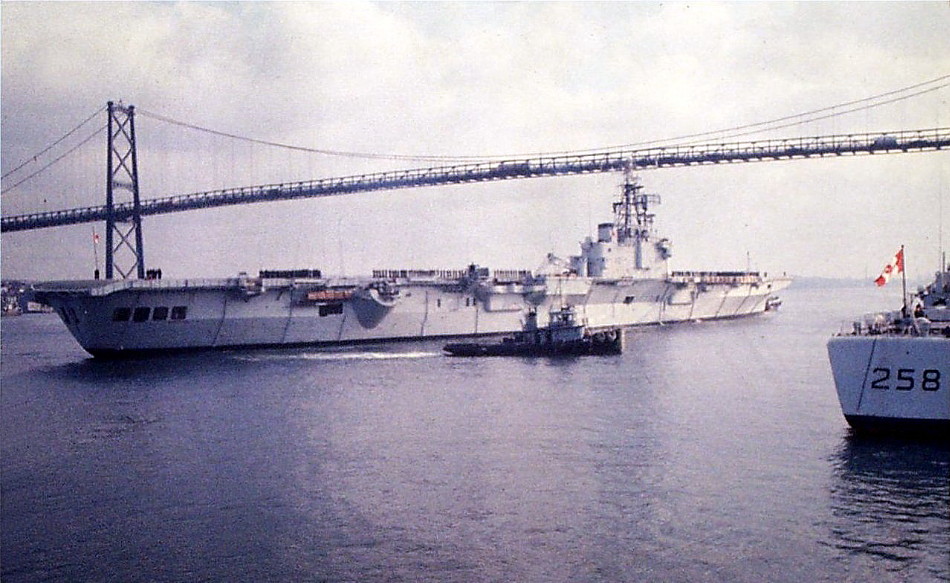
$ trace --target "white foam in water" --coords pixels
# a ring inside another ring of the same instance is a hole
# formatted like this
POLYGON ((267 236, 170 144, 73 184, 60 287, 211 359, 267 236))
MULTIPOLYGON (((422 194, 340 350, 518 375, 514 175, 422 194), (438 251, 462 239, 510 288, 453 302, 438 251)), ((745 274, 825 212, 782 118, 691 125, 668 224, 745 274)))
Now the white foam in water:
POLYGON ((408 352, 404 353, 370 352, 337 353, 316 352, 300 354, 301 358, 309 360, 375 360, 408 359, 427 358, 437 356, 441 356, 441 353, 433 352, 408 352))
POLYGON ((237 355, 236 359, 254 362, 280 360, 306 360, 325 361, 348 360, 381 360, 416 359, 443 356, 438 352, 421 351, 407 352, 349 352, 329 351, 327 352, 288 352, 269 354, 243 355, 237 355))

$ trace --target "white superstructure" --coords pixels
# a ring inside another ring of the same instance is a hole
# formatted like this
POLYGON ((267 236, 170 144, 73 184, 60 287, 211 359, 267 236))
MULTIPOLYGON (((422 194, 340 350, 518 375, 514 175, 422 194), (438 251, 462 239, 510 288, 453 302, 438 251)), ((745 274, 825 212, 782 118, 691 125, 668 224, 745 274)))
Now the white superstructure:
POLYGON ((581 243, 581 254, 564 261, 549 255, 550 267, 537 274, 526 271, 492 271, 473 265, 463 270, 379 270, 364 278, 329 278, 315 270, 262 271, 258 277, 188 280, 129 280, 50 282, 35 286, 38 298, 54 307, 80 344, 93 355, 110 356, 147 351, 256 346, 318 344, 381 340, 504 334, 522 330, 528 314, 539 314, 539 321, 560 307, 573 307, 591 329, 620 327, 744 316, 767 311, 776 293, 791 283, 787 277, 771 278, 753 272, 670 272, 667 262, 671 254, 670 241, 656 236, 649 207, 658 197, 641 193, 639 182, 627 179, 620 201, 614 204, 614 222, 599 225, 597 240, 590 238, 581 243))
POLYGON ((832 338, 827 347, 842 413, 856 431, 945 437, 950 434, 950 310, 947 305, 950 297, 950 266, 937 274, 934 283, 919 292, 906 310, 870 315, 852 324, 849 330, 832 338))

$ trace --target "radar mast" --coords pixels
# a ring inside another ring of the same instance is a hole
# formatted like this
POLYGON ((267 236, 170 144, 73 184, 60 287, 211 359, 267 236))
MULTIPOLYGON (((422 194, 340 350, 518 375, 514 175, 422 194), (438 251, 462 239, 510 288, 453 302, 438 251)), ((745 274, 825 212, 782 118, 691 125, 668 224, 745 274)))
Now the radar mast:
POLYGON ((613 203, 613 209, 618 242, 623 244, 631 239, 637 242, 649 240, 653 230, 654 214, 649 212, 649 204, 660 204, 660 195, 642 193, 643 187, 638 177, 634 173, 632 168, 627 168, 624 173, 624 181, 621 201, 613 203))

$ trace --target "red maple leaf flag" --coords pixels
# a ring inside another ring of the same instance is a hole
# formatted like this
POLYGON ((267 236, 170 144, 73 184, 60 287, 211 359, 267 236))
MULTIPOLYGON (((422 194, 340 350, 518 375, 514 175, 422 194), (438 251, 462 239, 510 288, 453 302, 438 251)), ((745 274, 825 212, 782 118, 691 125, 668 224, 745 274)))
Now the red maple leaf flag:
POLYGON ((892 275, 902 273, 904 269, 904 263, 903 248, 901 248, 895 255, 889 264, 887 264, 880 275, 875 281, 877 286, 884 286, 890 279, 892 275))

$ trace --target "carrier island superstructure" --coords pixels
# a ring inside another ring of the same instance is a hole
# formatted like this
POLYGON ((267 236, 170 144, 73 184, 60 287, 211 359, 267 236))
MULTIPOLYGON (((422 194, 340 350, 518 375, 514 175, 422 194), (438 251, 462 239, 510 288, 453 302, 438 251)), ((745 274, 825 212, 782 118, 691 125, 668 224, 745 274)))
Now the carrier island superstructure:
POLYGON ((144 279, 45 282, 36 286, 37 296, 56 311, 83 348, 96 357, 113 357, 140 353, 198 349, 329 344, 494 335, 521 331, 529 317, 543 327, 552 312, 570 306, 590 330, 747 316, 767 311, 791 280, 753 272, 675 272, 667 267, 672 251, 670 240, 656 235, 651 205, 659 202, 659 196, 645 193, 637 178, 626 177, 619 200, 613 204, 614 221, 598 225, 597 240, 589 237, 581 243, 581 254, 562 261, 550 254, 545 269, 493 271, 473 264, 462 270, 376 270, 371 277, 326 277, 318 270, 270 270, 224 279, 144 279))

